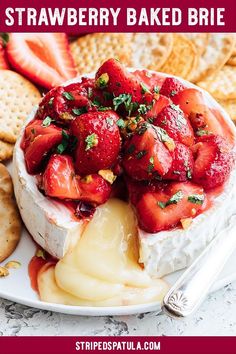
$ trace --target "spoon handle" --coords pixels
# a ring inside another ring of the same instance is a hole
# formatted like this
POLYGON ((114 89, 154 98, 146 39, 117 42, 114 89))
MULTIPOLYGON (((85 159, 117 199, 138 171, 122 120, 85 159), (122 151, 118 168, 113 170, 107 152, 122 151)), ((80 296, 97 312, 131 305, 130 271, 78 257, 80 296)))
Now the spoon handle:
POLYGON ((236 246, 236 217, 235 215, 230 218, 228 226, 213 239, 203 252, 183 274, 171 288, 166 295, 163 300, 162 308, 165 313, 172 317, 184 317, 189 315, 195 311, 201 304, 220 272, 223 268, 228 258, 229 258, 236 246))

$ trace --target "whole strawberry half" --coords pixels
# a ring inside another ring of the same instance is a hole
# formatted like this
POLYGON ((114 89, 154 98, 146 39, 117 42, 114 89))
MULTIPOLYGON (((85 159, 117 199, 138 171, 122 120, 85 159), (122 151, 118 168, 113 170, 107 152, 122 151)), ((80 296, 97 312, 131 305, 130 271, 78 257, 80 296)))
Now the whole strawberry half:
POLYGON ((5 49, 3 45, 2 39, 0 37, 0 70, 1 70, 5 69, 3 70, 9 69, 9 66, 7 60, 6 53, 5 49))
POLYGON ((9 40, 6 49, 8 60, 15 70, 27 77, 32 81, 41 86, 50 89, 76 76, 77 74, 72 56, 70 52, 68 40, 65 33, 11 33, 9 36, 9 40))
POLYGON ((191 179, 192 177, 194 162, 192 151, 186 145, 179 143, 175 143, 175 148, 173 152, 171 152, 172 159, 172 163, 170 168, 166 175, 164 177, 165 181, 167 179, 181 181, 186 181, 187 179, 191 179))
POLYGON ((175 78, 170 77, 166 78, 160 90, 160 94, 161 94, 167 97, 171 98, 173 97, 185 88, 183 84, 177 79, 175 78))
POLYGON ((98 70, 96 74, 96 84, 102 89, 107 91, 111 93, 116 97, 120 95, 131 95, 132 102, 140 102, 142 98, 143 92, 142 86, 140 82, 135 75, 131 73, 118 61, 114 59, 106 60, 98 70))
POLYGON ((204 208, 206 204, 206 197, 203 191, 203 188, 190 182, 179 183, 173 182, 162 190, 157 192, 148 192, 143 194, 136 206, 137 213, 140 227, 144 230, 152 233, 170 229, 176 226, 180 223, 180 220, 194 217, 200 213, 204 208))
POLYGON ((229 145, 224 138, 216 135, 206 135, 199 138, 197 144, 193 148, 194 153, 196 159, 194 164, 193 181, 200 184, 207 190, 223 185, 227 180, 234 165, 235 160, 235 156, 231 149, 229 145))
POLYGON ((159 178, 165 175, 168 171, 171 165, 172 161, 171 155, 168 149, 161 140, 161 139, 157 132, 156 128, 152 125, 145 122, 145 123, 140 124, 137 131, 126 144, 124 154, 123 162, 123 166, 127 174, 131 177, 138 180, 147 180, 155 178, 159 178))
POLYGON ((78 142, 75 153, 75 160, 76 172, 81 175, 86 175, 95 173, 103 169, 109 169, 116 163, 121 145, 119 129, 116 123, 119 118, 115 112, 111 111, 107 111, 103 112, 91 112, 80 115, 80 116, 71 122, 71 132, 78 140, 78 142))
POLYGON ((162 128, 168 133, 168 135, 176 141, 184 144, 188 146, 193 145, 194 141, 194 133, 191 125, 189 121, 185 116, 182 111, 178 106, 172 104, 162 109, 158 116, 154 119, 153 124, 162 128))

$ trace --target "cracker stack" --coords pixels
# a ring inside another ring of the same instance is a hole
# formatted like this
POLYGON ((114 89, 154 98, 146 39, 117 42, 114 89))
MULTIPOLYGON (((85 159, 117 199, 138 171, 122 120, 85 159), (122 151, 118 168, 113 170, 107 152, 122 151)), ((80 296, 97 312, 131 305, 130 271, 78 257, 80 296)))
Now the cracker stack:
POLYGON ((14 144, 17 138, 25 120, 32 109, 39 101, 41 97, 40 93, 37 88, 22 76, 10 70, 0 70, 0 161, 9 159, 12 155, 14 144))

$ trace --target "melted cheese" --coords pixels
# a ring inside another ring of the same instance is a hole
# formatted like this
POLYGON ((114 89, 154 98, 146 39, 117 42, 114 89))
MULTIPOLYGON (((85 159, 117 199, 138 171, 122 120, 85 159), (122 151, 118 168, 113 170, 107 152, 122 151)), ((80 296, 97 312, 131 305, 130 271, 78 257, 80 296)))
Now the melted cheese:
POLYGON ((75 248, 69 252, 53 267, 48 268, 40 273, 38 281, 41 300, 73 305, 85 305, 100 306, 111 305, 134 304, 160 300, 167 290, 167 286, 164 281, 158 279, 154 280, 145 272, 138 262, 139 256, 136 219, 133 212, 132 208, 126 203, 117 199, 111 199, 105 204, 99 207, 90 223, 87 226, 75 248))

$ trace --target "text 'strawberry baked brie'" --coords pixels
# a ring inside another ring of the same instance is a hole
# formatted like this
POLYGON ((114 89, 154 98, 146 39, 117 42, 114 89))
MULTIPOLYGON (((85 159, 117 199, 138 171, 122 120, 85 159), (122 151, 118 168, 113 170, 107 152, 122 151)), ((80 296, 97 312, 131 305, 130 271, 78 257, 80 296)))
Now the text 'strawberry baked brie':
POLYGON ((14 183, 17 201, 26 226, 38 244, 55 258, 42 267, 37 278, 40 297, 45 301, 76 305, 123 305, 153 301, 161 298, 167 288, 163 281, 154 279, 189 265, 216 234, 224 229, 234 211, 235 177, 235 129, 228 116, 208 94, 183 80, 150 71, 125 69, 117 60, 109 59, 101 66, 95 75, 89 75, 55 88, 46 94, 33 114, 16 145, 14 156, 14 183))

